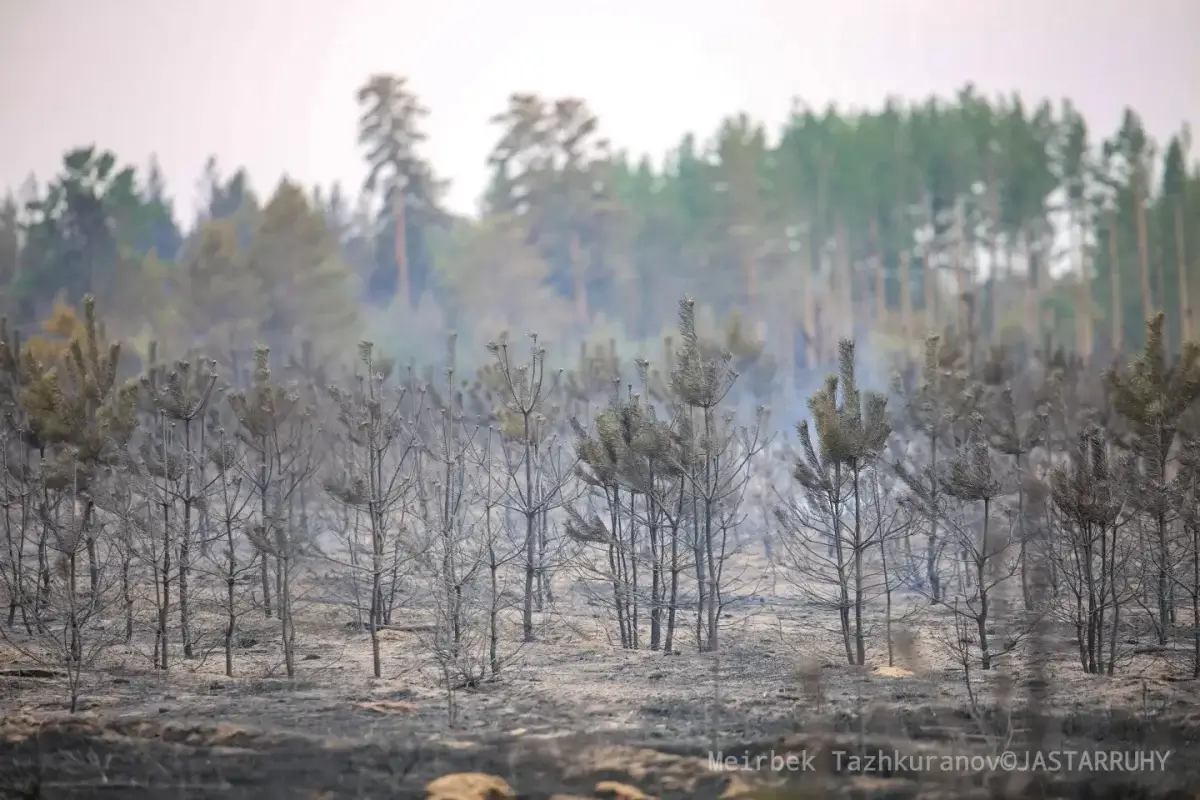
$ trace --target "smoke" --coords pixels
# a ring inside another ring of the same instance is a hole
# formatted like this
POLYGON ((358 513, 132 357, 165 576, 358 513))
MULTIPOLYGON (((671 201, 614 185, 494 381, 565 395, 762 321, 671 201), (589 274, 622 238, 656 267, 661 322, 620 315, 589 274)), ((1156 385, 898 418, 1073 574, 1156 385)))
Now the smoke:
MULTIPOLYGON (((507 324, 505 291, 501 287, 490 290, 496 301, 492 312, 475 315, 453 314, 442 299, 447 295, 434 287, 422 294, 415 308, 405 308, 398 299, 381 308, 365 302, 362 308, 362 337, 375 342, 382 355, 439 375, 447 362, 447 337, 451 332, 457 335, 456 361, 458 374, 466 380, 491 361, 485 344, 508 334, 510 340, 536 330, 547 349, 547 368, 571 373, 580 370, 580 350, 616 352, 622 384, 638 390, 635 360, 644 359, 664 376, 667 370, 668 350, 679 347, 679 331, 674 317, 645 320, 640 327, 658 332, 638 339, 629 335, 619 315, 597 308, 586 327, 567 323, 555 309, 534 309, 522 317, 520 326, 507 324)), ((746 365, 725 402, 745 422, 749 423, 760 405, 770 410, 769 429, 777 438, 790 439, 799 421, 810 420, 807 400, 839 366, 834 358, 817 364, 785 363, 787 347, 775 346, 783 336, 796 336, 794 351, 802 351, 803 339, 791 331, 774 331, 758 320, 751 328, 750 339, 763 345, 762 353, 754 364, 746 365)), ((860 389, 888 393, 895 369, 895 356, 879 352, 872 344, 876 339, 870 321, 862 318, 855 327, 857 377, 860 389)), ((697 328, 702 338, 721 347, 737 315, 716 313, 715 307, 728 304, 697 299, 697 328)))

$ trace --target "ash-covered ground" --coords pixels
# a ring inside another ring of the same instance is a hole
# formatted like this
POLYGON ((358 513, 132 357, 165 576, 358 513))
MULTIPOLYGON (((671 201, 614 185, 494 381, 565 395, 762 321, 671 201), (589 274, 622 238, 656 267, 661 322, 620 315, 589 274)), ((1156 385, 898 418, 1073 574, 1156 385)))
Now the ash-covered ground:
MULTIPOLYGON (((5 718, 0 742, 0 796, 33 798, 116 797, 188 797, 371 798, 424 797, 430 780, 449 773, 484 772, 506 781, 514 797, 604 796, 613 780, 653 797, 719 797, 757 790, 794 792, 780 797, 1190 797, 1200 775, 1200 718, 1195 681, 1175 680, 1160 659, 1126 667, 1118 678, 1085 675, 1066 657, 1055 656, 1038 671, 1016 656, 990 675, 973 675, 972 692, 938 645, 939 611, 930 609, 921 625, 906 628, 906 647, 894 649, 890 668, 885 646, 872 648, 866 668, 847 666, 829 611, 793 598, 766 594, 729 604, 719 655, 698 653, 692 632, 679 630, 676 653, 624 650, 612 643, 594 608, 572 598, 537 619, 538 641, 511 652, 500 678, 449 693, 420 623, 383 631, 383 678, 372 678, 369 638, 346 625, 340 609, 310 604, 299 622, 297 679, 284 680, 274 620, 246 618, 235 656, 236 678, 223 676, 223 655, 216 647, 157 673, 140 647, 117 649, 103 669, 85 675, 78 714, 69 715, 66 678, 7 650, 0 677, 5 718), (980 757, 1035 751, 1170 751, 1163 770, 1134 772, 1075 769, 1054 773, 915 769, 911 761, 855 775, 850 756, 877 752, 980 757), (725 759, 794 754, 797 768, 808 754, 815 770, 714 770, 714 746, 725 759)), ((1070 641, 1051 642, 1051 652, 1069 651, 1070 641)), ((490 796, 475 788, 460 797, 490 796)))

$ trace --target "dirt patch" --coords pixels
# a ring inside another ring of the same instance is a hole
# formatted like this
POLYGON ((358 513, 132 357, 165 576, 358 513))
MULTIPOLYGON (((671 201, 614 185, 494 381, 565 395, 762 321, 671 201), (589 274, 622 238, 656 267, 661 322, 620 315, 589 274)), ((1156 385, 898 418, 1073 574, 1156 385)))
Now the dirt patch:
MULTIPOLYGON (((61 673, 0 653, 0 797, 45 798, 424 798, 429 782, 446 775, 481 772, 507 782, 517 798, 592 797, 606 780, 656 798, 775 796, 780 798, 1195 797, 1189 786, 1200 785, 1200 699, 1197 682, 1156 679, 1151 668, 1112 678, 1082 674, 1068 659, 1054 660, 1035 673, 1016 660, 1001 673, 974 676, 975 704, 970 703, 962 679, 928 642, 916 645, 919 657, 891 665, 885 650, 868 650, 868 667, 848 667, 814 608, 794 603, 787 625, 768 610, 729 625, 718 660, 687 642, 672 653, 621 650, 584 612, 538 616, 538 642, 519 646, 496 679, 450 694, 418 631, 390 630, 382 643, 383 678, 373 678, 367 635, 328 620, 303 618, 297 632, 300 659, 295 680, 281 679, 279 652, 266 621, 234 655, 235 677, 225 677, 219 650, 201 650, 195 659, 176 656, 167 675, 150 666, 145 640, 115 650, 103 668, 84 675, 78 716, 66 715, 68 687, 61 673), (905 752, 936 756, 993 753, 1006 746, 1012 750, 1172 750, 1165 773, 988 774, 986 770, 852 769, 834 753, 905 752), (812 756, 817 770, 771 771, 770 756, 812 756), (739 760, 768 759, 766 768, 714 770, 712 749, 739 760)), ((519 641, 519 629, 505 629, 505 642, 519 641)))
MULTIPOLYGON (((1193 798, 1181 781, 1160 773, 1155 781, 1129 781, 1129 775, 929 772, 905 767, 870 775, 849 773, 845 753, 877 751, 898 752, 910 759, 965 755, 942 746, 876 738, 834 737, 792 737, 732 753, 737 760, 768 756, 807 760, 809 769, 716 769, 707 754, 666 752, 648 747, 620 744, 597 735, 538 739, 517 736, 482 741, 469 748, 418 738, 385 742, 278 733, 231 725, 165 723, 152 719, 101 720, 78 717, 46 720, 19 714, 0 724, 0 796, 29 798, 158 797, 221 798, 306 798, 425 797, 431 780, 461 773, 483 774, 472 785, 494 793, 507 785, 518 798, 550 798, 554 795, 683 798, 755 797, 962 798, 1042 797, 1047 798, 1193 798)), ((443 794, 441 798, 506 797, 502 794, 443 794)), ((450 792, 452 781, 434 785, 450 792)))

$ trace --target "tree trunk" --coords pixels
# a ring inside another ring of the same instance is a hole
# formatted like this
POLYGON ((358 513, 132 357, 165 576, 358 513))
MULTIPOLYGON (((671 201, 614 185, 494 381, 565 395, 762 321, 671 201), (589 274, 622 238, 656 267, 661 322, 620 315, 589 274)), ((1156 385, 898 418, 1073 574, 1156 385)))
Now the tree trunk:
MULTIPOLYGON (((930 596, 933 603, 939 603, 942 599, 941 593, 940 572, 938 561, 938 528, 939 514, 937 506, 938 500, 938 489, 936 477, 931 477, 930 502, 931 506, 929 518, 930 527, 927 545, 926 564, 926 574, 930 587, 930 596)), ((936 476, 937 472, 937 455, 938 437, 935 433, 930 436, 931 454, 931 475, 936 476)))
POLYGON ((237 559, 232 520, 227 516, 225 523, 227 570, 226 581, 226 611, 227 619, 224 639, 225 659, 225 676, 232 678, 233 674, 232 648, 237 619, 235 601, 235 594, 237 570, 237 559))
POLYGON ((1194 523, 1190 526, 1192 530, 1193 566, 1191 597, 1192 601, 1193 641, 1193 678, 1200 678, 1200 523, 1194 523))
POLYGON ((894 666, 894 650, 892 626, 892 608, 893 602, 892 597, 893 589, 890 582, 890 575, 887 557, 887 542, 881 535, 880 544, 881 563, 883 579, 883 587, 885 595, 885 631, 887 650, 887 665, 890 667, 894 666))
POLYGON ((855 507, 854 512, 854 553, 855 587, 854 610, 855 618, 854 623, 857 664, 860 666, 865 665, 865 639, 863 625, 864 586, 862 527, 860 503, 860 476, 857 463, 854 467, 853 486, 855 507))
MULTIPOLYGON (((1159 555, 1159 562, 1157 570, 1157 596, 1159 613, 1158 644, 1164 647, 1168 641, 1173 607, 1169 590, 1169 557, 1168 527, 1165 515, 1161 513, 1157 515, 1156 523, 1159 555)), ((1165 474, 1165 470, 1161 470, 1160 475, 1165 474)))
POLYGON ((651 566, 652 571, 651 580, 650 642, 650 649, 655 651, 661 648, 661 616, 662 580, 661 545, 658 539, 657 522, 651 525, 649 529, 651 566))
POLYGON ((1141 286, 1143 297, 1143 314, 1147 321, 1153 316, 1154 302, 1151 286, 1147 223, 1143 194, 1143 184, 1141 174, 1136 174, 1134 180, 1134 211, 1135 215, 1138 257, 1141 277, 1141 286))
POLYGON ((525 543, 525 576, 522 621, 523 631, 523 641, 527 643, 534 641, 533 611, 533 597, 535 574, 536 540, 536 511, 533 505, 533 477, 532 468, 533 450, 531 425, 532 421, 530 413, 526 412, 524 416, 524 434, 525 440, 524 449, 525 495, 526 506, 524 513, 526 520, 525 543))
POLYGON ((999 284, 999 235, 1001 227, 999 188, 995 173, 995 159, 989 156, 987 164, 988 184, 988 193, 991 219, 988 239, 989 253, 989 271, 986 310, 985 336, 991 337, 996 333, 997 323, 997 288, 999 284))
POLYGON ((848 244, 845 223, 839 218, 837 225, 837 248, 836 263, 838 267, 839 295, 839 301, 842 311, 839 338, 853 338, 855 329, 854 294, 854 269, 848 244))
POLYGON ((192 495, 191 464, 192 458, 190 420, 184 420, 184 456, 188 463, 185 468, 183 522, 179 540, 178 577, 179 609, 184 658, 194 658, 190 620, 190 596, 189 581, 191 561, 192 513, 192 495))
POLYGON ((1121 286, 1121 278, 1119 264, 1118 231, 1117 232, 1118 216, 1115 208, 1111 215, 1108 240, 1109 256, 1111 301, 1111 342, 1112 352, 1111 357, 1115 358, 1123 349, 1123 330, 1121 286))
POLYGON ((407 253, 407 218, 405 196, 403 187, 397 187, 394 192, 393 205, 395 230, 394 245, 394 255, 398 269, 397 284, 397 292, 405 308, 411 307, 411 284, 409 264, 407 253))
POLYGON ((500 597, 498 582, 498 575, 499 565, 489 532, 488 552, 489 556, 489 580, 491 597, 489 605, 488 638, 489 665, 491 674, 495 676, 500 674, 500 663, 498 655, 498 643, 499 637, 498 624, 500 597))
MULTIPOLYGON (((161 668, 164 672, 169 669, 169 650, 168 627, 170 603, 171 561, 170 553, 171 547, 171 540, 169 515, 170 505, 164 499, 162 503, 163 517, 163 536, 162 540, 163 554, 163 567, 161 576, 162 588, 162 604, 159 610, 158 629, 157 639, 161 642, 161 668)), ((163 494, 165 499, 166 493, 164 488, 163 494)))
POLYGON ((1077 306, 1075 310, 1077 326, 1077 350, 1084 364, 1090 364, 1093 341, 1093 324, 1091 302, 1091 274, 1083 239, 1083 233, 1076 220, 1072 220, 1071 227, 1073 246, 1078 257, 1079 278, 1077 306))
POLYGON ((1026 310, 1025 315, 1026 324, 1031 325, 1034 332, 1034 342, 1040 344, 1042 337, 1042 319, 1039 310, 1039 298, 1038 294, 1041 283, 1040 266, 1040 260, 1036 258, 1029 234, 1022 231, 1019 240, 1021 248, 1025 257, 1027 274, 1027 280, 1024 293, 1026 310))
POLYGON ((85 512, 84 524, 85 532, 85 543, 89 564, 89 584, 93 597, 99 593, 99 567, 97 556, 96 541, 89 528, 88 521, 89 512, 85 512))
POLYGON ((966 278, 968 273, 966 264, 967 254, 966 229, 961 201, 957 201, 955 205, 955 287, 956 295, 954 304, 955 308, 955 322, 959 330, 969 336, 966 302, 966 295, 968 290, 966 278))
POLYGON ((900 253, 900 305, 902 334, 906 343, 913 335, 913 313, 911 285, 911 253, 906 249, 900 253))
POLYGON ((983 670, 991 670, 992 662, 988 637, 989 617, 989 600, 985 574, 985 568, 989 557, 988 553, 990 525, 990 501, 985 498, 983 502, 982 540, 980 546, 980 555, 977 562, 976 571, 977 589, 980 601, 979 611, 976 617, 981 655, 981 666, 983 670))
POLYGON ((887 286, 885 264, 885 260, 880 250, 878 217, 872 216, 870 220, 870 234, 872 252, 875 302, 875 326, 882 326, 886 323, 888 310, 887 297, 887 286))
POLYGON ((1181 343, 1192 341, 1194 334, 1192 326, 1192 312, 1189 292, 1188 275, 1188 261, 1186 255, 1183 203, 1181 199, 1177 204, 1175 210, 1174 228, 1176 244, 1176 255, 1178 267, 1179 294, 1181 326, 1181 343))
POLYGON ((665 654, 672 654, 674 646, 674 637, 677 619, 679 577, 682 569, 679 558, 679 530, 684 504, 684 493, 681 485, 675 515, 671 527, 670 584, 667 611, 668 616, 663 649, 665 654))

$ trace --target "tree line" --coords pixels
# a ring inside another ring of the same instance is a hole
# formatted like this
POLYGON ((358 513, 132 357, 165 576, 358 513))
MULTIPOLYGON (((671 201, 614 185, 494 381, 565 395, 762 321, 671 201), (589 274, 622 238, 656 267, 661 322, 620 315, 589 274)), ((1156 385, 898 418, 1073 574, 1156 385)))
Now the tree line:
POLYGON ((195 220, 179 220, 157 168, 137 169, 97 144, 68 151, 57 176, 24 185, 0 212, 0 278, 7 315, 28 325, 45 315, 57 296, 74 305, 89 291, 118 316, 142 359, 149 339, 211 348, 247 337, 290 348, 305 338, 333 353, 367 329, 379 341, 405 340, 410 351, 430 350, 449 328, 483 343, 495 330, 535 326, 558 342, 611 338, 627 343, 657 342, 673 322, 673 298, 691 292, 706 315, 751 317, 787 376, 836 361, 837 341, 850 336, 875 353, 901 349, 927 331, 952 327, 979 341, 1005 342, 1051 335, 1086 358, 1109 359, 1144 342, 1143 319, 1162 309, 1172 352, 1197 331, 1191 310, 1197 291, 1194 195, 1199 172, 1189 164, 1190 137, 1186 128, 1161 147, 1150 139, 1133 109, 1107 138, 1095 135, 1071 103, 984 96, 968 84, 952 98, 886 102, 880 109, 813 109, 798 104, 778 133, 743 115, 730 117, 707 139, 688 133, 660 164, 614 147, 584 100, 516 94, 492 120, 497 141, 486 159, 491 175, 478 219, 458 218, 442 205, 447 184, 421 153, 428 110, 405 78, 377 74, 360 88, 359 144, 370 171, 361 191, 282 184, 260 196, 243 168, 224 174, 214 158, 205 169, 206 201, 195 220))

